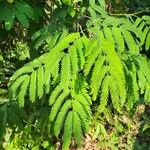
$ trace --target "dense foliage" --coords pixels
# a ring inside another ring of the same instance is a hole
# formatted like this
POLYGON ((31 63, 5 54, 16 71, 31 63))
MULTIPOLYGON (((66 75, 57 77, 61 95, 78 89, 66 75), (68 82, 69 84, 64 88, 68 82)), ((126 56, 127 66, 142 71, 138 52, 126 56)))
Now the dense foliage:
POLYGON ((86 147, 86 137, 87 133, 91 138, 91 144, 95 142, 98 149, 143 149, 150 146, 146 139, 150 138, 149 130, 150 128, 149 106, 150 100, 150 19, 148 1, 140 2, 142 9, 138 3, 134 4, 135 10, 128 9, 129 1, 125 0, 115 2, 111 1, 97 0, 64 0, 48 1, 42 0, 38 1, 18 0, 1 0, 0 3, 0 99, 0 149, 12 150, 13 149, 30 149, 34 150, 47 149, 60 149, 67 150, 75 148, 86 147), (125 8, 126 12, 122 12, 121 8, 125 8))

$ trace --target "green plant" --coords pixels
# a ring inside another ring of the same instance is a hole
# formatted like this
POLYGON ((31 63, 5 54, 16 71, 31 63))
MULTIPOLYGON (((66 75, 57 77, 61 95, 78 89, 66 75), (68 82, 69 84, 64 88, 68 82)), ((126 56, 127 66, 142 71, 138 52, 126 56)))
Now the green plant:
MULTIPOLYGON (((11 58, 18 58, 18 62, 24 62, 31 58, 31 61, 26 64, 15 72, 10 79, 8 91, 9 97, 8 103, 3 102, 0 106, 1 122, 0 128, 4 129, 0 131, 2 141, 6 134, 10 127, 13 129, 11 136, 13 140, 8 142, 11 148, 18 148, 22 147, 32 149, 38 149, 42 148, 47 149, 54 146, 58 140, 61 143, 60 149, 67 150, 73 146, 74 140, 78 147, 82 146, 82 142, 85 134, 93 127, 96 131, 95 138, 103 141, 100 147, 117 148, 118 145, 121 148, 127 147, 132 149, 137 130, 134 134, 130 133, 135 129, 130 127, 131 124, 140 123, 139 119, 127 122, 123 119, 132 117, 132 114, 140 101, 143 100, 142 104, 149 103, 150 99, 150 66, 149 53, 150 45, 149 41, 150 35, 149 25, 150 18, 148 15, 138 16, 135 14, 109 14, 105 9, 105 1, 99 0, 91 0, 86 4, 82 1, 61 0, 63 1, 56 1, 42 2, 45 4, 43 21, 47 24, 41 29, 34 29, 34 25, 23 31, 28 38, 26 43, 17 38, 13 41, 16 48, 12 48, 11 58), (21 112, 22 115, 25 110, 26 117, 19 116, 15 125, 11 126, 6 115, 9 111, 8 107, 13 104, 15 109, 21 112), (28 142, 22 144, 22 140, 30 135, 28 142), (127 138, 126 147, 119 141, 127 138), (128 137, 123 133, 131 130, 128 137), (23 125, 18 127, 21 119, 23 119, 23 125), (84 12, 78 8, 81 3, 84 12), (37 31, 33 35, 29 32, 33 30, 37 31), (112 128, 117 131, 110 134, 112 128), (106 125, 112 126, 108 130, 106 125), (123 114, 127 114, 125 118, 122 117, 123 114), (119 137, 120 134, 126 137, 119 137), (100 133, 103 136, 99 137, 100 133), (34 53, 36 48, 36 55, 34 53), (43 145, 44 140, 46 144, 43 145)), ((30 3, 21 1, 16 1, 12 4, 2 3, 11 7, 16 7, 17 3, 22 3, 21 7, 28 6, 35 2, 30 3)), ((32 19, 33 15, 28 18, 28 14, 31 10, 22 13, 27 17, 21 22, 16 14, 16 17, 23 26, 29 23, 27 18, 32 19)), ((7 30, 11 29, 14 33, 12 26, 14 20, 10 21, 11 26, 4 25, 7 30)), ((1 20, 5 20, 5 25, 9 20, 8 15, 4 13, 6 16, 1 20)), ((137 125, 138 130, 141 126, 137 125)), ((31 6, 27 8, 33 9, 31 6)), ((137 114, 135 118, 139 118, 137 114)))
POLYGON ((49 94, 49 98, 48 102, 51 107, 50 118, 53 133, 57 138, 59 135, 61 130, 64 130, 64 139, 63 148, 67 150, 71 142, 71 137, 73 133, 75 139, 80 146, 83 135, 82 132, 85 133, 87 130, 91 113, 90 107, 91 103, 91 99, 87 93, 87 84, 84 79, 82 74, 77 76, 78 72, 83 69, 84 62, 85 62, 83 54, 85 44, 85 42, 89 40, 85 37, 80 38, 80 35, 77 33, 72 33, 63 39, 47 54, 42 55, 42 56, 30 63, 25 66, 16 72, 14 76, 11 78, 10 85, 10 92, 12 96, 12 99, 18 99, 19 104, 22 108, 24 105, 26 96, 29 97, 31 102, 36 102, 36 99, 41 99, 41 103, 44 103, 44 101, 47 101, 46 94, 49 94))
POLYGON ((31 19, 35 21, 39 21, 38 20, 39 15, 36 13, 34 12, 36 11, 25 2, 23 1, 19 1, 17 0, 12 2, 15 4, 10 4, 8 0, 8 2, 4 2, 0 4, 0 21, 5 21, 5 26, 6 30, 10 30, 12 27, 14 23, 14 21, 17 17, 17 19, 23 27, 29 27, 29 19, 31 19))

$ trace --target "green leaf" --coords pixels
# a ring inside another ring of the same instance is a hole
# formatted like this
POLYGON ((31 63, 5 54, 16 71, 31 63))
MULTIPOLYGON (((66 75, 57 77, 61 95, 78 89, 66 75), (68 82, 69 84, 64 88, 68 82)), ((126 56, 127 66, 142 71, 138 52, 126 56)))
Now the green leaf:
POLYGON ((73 17, 75 16, 76 12, 76 11, 73 7, 69 7, 67 10, 69 14, 73 17))
POLYGON ((72 0, 62 0, 63 4, 66 4, 64 5, 70 6, 72 2, 72 0))
POLYGON ((7 15, 7 17, 5 21, 5 26, 6 30, 10 30, 12 27, 14 22, 15 16, 14 10, 11 10, 13 11, 8 14, 10 15, 7 15))
POLYGON ((98 0, 99 4, 103 7, 105 8, 105 0, 98 0))
POLYGON ((145 48, 147 51, 150 49, 150 31, 149 31, 146 39, 145 48))
POLYGON ((142 130, 143 132, 147 130, 148 129, 150 129, 150 122, 146 122, 143 127, 142 130))
POLYGON ((64 150, 68 150, 71 143, 71 139, 73 130, 72 124, 73 122, 73 112, 69 112, 66 118, 64 128, 64 130, 63 142, 62 149, 64 150))
POLYGON ((29 93, 30 100, 31 102, 35 102, 37 94, 36 95, 37 85, 36 86, 37 78, 37 72, 35 69, 31 75, 30 80, 29 93))

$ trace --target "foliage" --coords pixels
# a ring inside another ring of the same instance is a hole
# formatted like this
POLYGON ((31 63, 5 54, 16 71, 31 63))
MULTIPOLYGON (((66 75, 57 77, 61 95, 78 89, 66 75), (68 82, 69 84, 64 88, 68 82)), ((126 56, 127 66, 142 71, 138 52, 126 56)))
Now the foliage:
POLYGON ((27 19, 31 19, 35 21, 38 21, 39 14, 35 12, 36 11, 25 2, 23 1, 21 1, 17 0, 19 1, 14 1, 14 3, 12 0, 12 3, 10 1, 4 2, 3 1, 0 5, 0 20, 5 21, 5 26, 6 30, 10 30, 12 27, 14 23, 14 21, 17 17, 17 19, 23 27, 29 27, 29 20, 27 19), (12 4, 13 2, 14 4, 12 4))
MULTIPOLYGON (((93 138, 99 140, 98 144, 100 148, 119 149, 134 149, 135 137, 141 129, 141 117, 144 110, 140 110, 141 106, 149 105, 150 99, 150 29, 150 18, 147 14, 112 14, 106 11, 105 1, 99 0, 90 0, 89 3, 80 0, 74 1, 69 0, 53 1, 16 1, 0 1, 0 12, 3 11, 0 16, 1 27, 4 32, 6 37, 2 37, 2 43, 0 46, 0 60, 1 72, 0 82, 1 86, 0 90, 0 146, 6 149, 56 149, 56 143, 61 141, 60 148, 64 150, 71 149, 74 143, 80 148, 83 144, 84 135, 90 131, 93 138), (13 40, 11 33, 16 36, 13 40), (27 143, 23 141, 28 137, 27 143), (20 34, 15 34, 17 30, 20 34)), ((150 127, 146 124, 143 127, 143 132, 150 127)), ((146 122, 148 117, 145 117, 146 122)))
POLYGON ((140 144, 136 144, 136 140, 138 140, 134 137, 138 134, 140 126, 142 125, 142 121, 141 121, 143 113, 144 113, 145 109, 144 105, 140 104, 138 104, 136 108, 132 114, 126 111, 123 112, 123 115, 117 114, 112 112, 114 111, 110 110, 112 109, 106 108, 103 115, 100 115, 100 114, 96 112, 93 119, 91 130, 93 138, 94 139, 98 138, 101 139, 98 144, 99 144, 100 148, 105 149, 136 149, 136 147, 140 146, 140 144))

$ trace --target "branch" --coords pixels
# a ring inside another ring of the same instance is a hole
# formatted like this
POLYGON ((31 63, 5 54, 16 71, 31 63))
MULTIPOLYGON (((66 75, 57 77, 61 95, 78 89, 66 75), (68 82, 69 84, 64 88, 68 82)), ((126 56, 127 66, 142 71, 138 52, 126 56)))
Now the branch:
POLYGON ((109 14, 112 16, 128 16, 126 15, 136 16, 142 13, 145 13, 150 12, 149 7, 148 9, 144 11, 134 12, 136 13, 123 14, 109 14))

